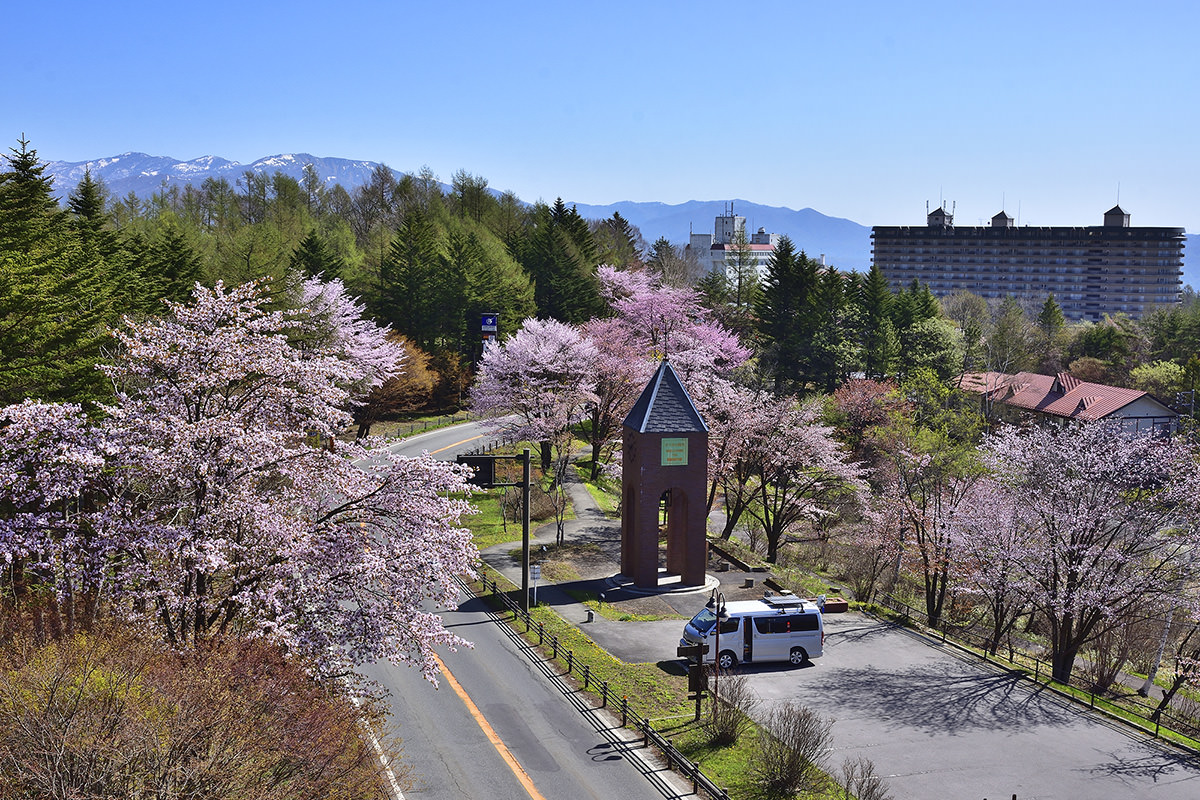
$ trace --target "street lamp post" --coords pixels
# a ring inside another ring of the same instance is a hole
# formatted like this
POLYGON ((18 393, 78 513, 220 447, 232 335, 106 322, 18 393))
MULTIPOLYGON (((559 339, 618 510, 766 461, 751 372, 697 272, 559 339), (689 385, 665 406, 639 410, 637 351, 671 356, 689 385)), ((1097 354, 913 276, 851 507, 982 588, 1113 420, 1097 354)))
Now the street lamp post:
POLYGON ((720 636, 722 619, 726 615, 724 594, 714 589, 706 606, 713 612, 716 618, 715 625, 715 637, 713 695, 713 703, 718 702, 719 694, 718 695, 719 676, 721 671, 720 662, 721 653, 720 646, 720 636))

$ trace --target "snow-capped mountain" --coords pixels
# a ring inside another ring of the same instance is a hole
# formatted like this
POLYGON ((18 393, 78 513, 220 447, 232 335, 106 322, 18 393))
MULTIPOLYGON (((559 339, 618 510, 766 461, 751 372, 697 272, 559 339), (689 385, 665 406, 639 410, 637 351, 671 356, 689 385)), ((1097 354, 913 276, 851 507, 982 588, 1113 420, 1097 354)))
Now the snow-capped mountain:
POLYGON ((367 182, 378 165, 374 162, 332 158, 319 158, 305 153, 273 155, 245 164, 211 155, 185 161, 170 157, 131 152, 115 156, 81 162, 52 161, 47 164, 46 175, 54 179, 54 194, 64 199, 90 169, 93 179, 103 182, 114 196, 121 197, 131 192, 142 198, 149 197, 165 185, 199 185, 208 178, 224 178, 233 184, 246 172, 274 174, 280 172, 298 180, 302 179, 304 166, 311 163, 327 187, 338 182, 349 191, 367 182))

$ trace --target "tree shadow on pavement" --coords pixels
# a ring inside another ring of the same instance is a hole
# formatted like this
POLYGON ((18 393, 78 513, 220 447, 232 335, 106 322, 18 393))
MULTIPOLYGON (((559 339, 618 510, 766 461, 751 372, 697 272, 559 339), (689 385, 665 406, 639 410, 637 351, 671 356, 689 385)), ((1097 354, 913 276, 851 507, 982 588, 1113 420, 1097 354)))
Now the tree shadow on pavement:
POLYGON ((1034 727, 1059 727, 1072 724, 1082 711, 1069 706, 1049 692, 1032 691, 1028 683, 1019 675, 984 672, 960 662, 933 662, 896 670, 878 669, 870 666, 838 669, 838 680, 821 684, 822 704, 848 712, 879 718, 885 727, 909 729, 916 728, 933 733, 958 733, 976 729, 996 731, 1026 731, 1034 727))

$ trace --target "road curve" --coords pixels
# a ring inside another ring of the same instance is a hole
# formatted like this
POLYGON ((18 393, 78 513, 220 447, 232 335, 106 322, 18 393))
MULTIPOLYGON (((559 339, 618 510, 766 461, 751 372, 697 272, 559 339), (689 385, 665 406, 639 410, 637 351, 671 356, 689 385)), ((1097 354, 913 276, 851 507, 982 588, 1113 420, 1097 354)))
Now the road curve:
MULTIPOLYGON (((521 638, 497 623, 482 600, 464 595, 458 610, 441 612, 447 628, 473 643, 475 647, 454 652, 439 648, 439 655, 453 680, 444 674, 436 691, 415 669, 383 662, 365 666, 361 672, 387 691, 393 730, 402 738, 402 764, 410 770, 411 788, 404 792, 404 798, 597 798, 632 800, 682 796, 689 792, 643 762, 633 733, 613 726, 604 714, 591 710, 521 638), (469 702, 457 693, 454 684, 469 698, 469 702)), ((473 422, 419 434, 390 447, 395 453, 412 456, 425 451, 448 460, 489 440, 482 424, 473 422)))

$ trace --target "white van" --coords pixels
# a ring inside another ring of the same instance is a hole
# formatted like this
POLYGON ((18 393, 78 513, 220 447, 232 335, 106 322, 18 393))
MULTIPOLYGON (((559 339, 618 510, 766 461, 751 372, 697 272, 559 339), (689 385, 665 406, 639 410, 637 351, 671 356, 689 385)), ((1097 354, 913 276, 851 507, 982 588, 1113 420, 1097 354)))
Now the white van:
POLYGON ((822 655, 824 634, 822 613, 815 603, 790 594, 765 596, 762 600, 732 601, 724 604, 719 627, 715 601, 711 601, 685 625, 681 646, 700 644, 708 644, 705 662, 716 662, 721 669, 727 669, 739 663, 757 663, 773 661, 789 661, 797 666, 822 655))

